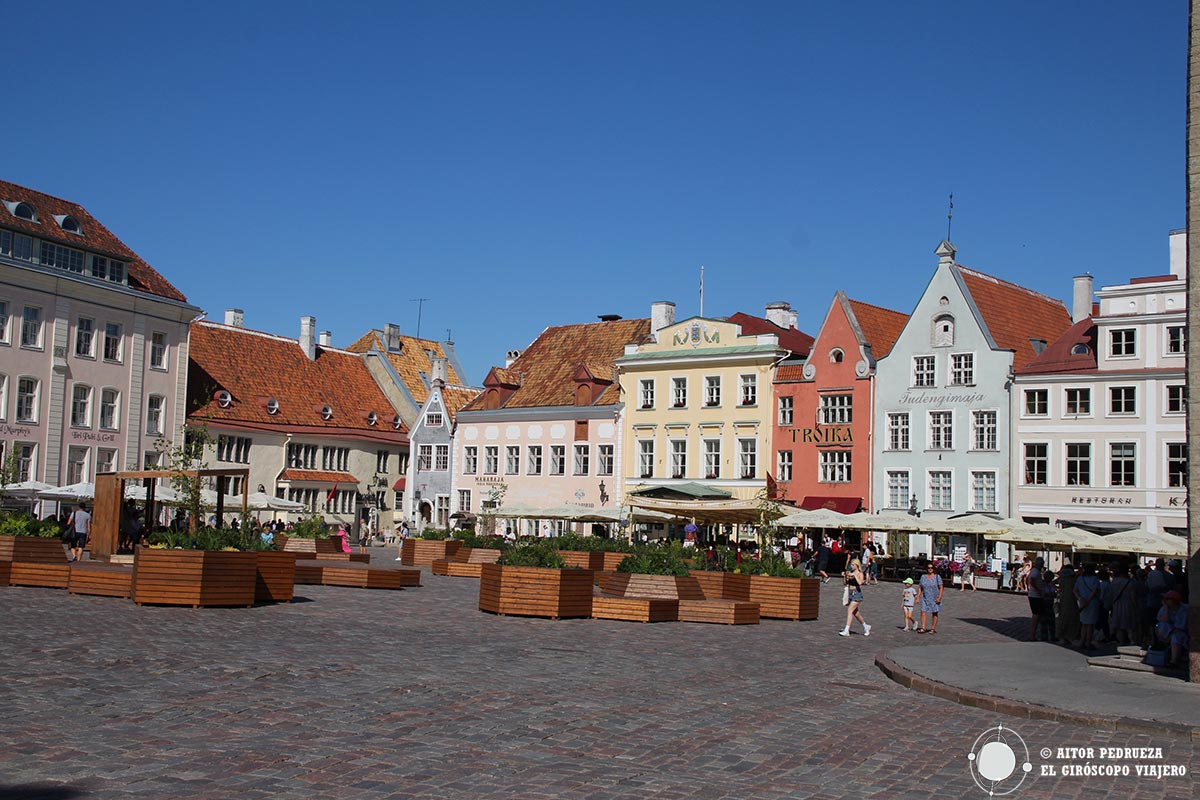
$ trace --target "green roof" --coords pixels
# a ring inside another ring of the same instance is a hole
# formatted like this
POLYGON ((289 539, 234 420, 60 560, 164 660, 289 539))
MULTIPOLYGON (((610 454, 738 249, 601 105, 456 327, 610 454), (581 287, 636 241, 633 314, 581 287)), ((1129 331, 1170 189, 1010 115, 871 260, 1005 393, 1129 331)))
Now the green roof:
POLYGON ((685 483, 667 486, 655 486, 631 492, 629 494, 642 497, 655 497, 673 499, 727 499, 733 497, 730 492, 703 484, 694 482, 685 483))

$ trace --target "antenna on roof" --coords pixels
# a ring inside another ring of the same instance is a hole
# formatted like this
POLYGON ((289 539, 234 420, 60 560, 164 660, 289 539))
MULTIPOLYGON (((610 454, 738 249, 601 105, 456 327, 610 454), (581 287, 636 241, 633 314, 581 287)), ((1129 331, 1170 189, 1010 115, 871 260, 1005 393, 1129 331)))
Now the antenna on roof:
POLYGON ((418 302, 418 317, 416 331, 416 338, 419 339, 420 335, 421 313, 423 308, 423 303, 429 301, 431 298, 417 298, 413 299, 410 299, 410 302, 418 302))
POLYGON ((949 195, 949 208, 947 217, 948 221, 947 226, 947 235, 946 240, 951 242, 951 228, 953 212, 953 195, 952 191, 949 195))
POLYGON ((699 316, 704 317, 704 266, 701 264, 700 273, 699 296, 699 316))

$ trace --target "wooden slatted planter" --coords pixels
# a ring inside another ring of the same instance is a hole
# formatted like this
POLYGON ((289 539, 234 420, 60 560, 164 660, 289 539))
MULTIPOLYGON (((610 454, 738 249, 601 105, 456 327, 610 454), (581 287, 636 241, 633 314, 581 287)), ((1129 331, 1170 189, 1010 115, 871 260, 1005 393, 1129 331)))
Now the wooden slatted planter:
POLYGON ((255 601, 259 603, 272 602, 291 602, 294 596, 295 576, 295 566, 299 553, 284 551, 257 551, 256 559, 255 601))
POLYGON ((60 563, 14 561, 9 564, 8 584, 12 586, 19 586, 66 589, 69 582, 69 564, 64 560, 60 563))
POLYGON ((70 564, 68 590, 72 594, 126 598, 131 597, 133 572, 133 567, 96 561, 81 561, 70 564))
POLYGON ((578 551, 558 550, 558 554, 563 558, 566 566, 596 570, 616 570, 620 563, 631 554, 627 553, 600 551, 578 551))
POLYGON ((690 576, 682 577, 633 573, 614 573, 603 586, 603 593, 609 595, 646 598, 704 600, 705 596, 698 581, 690 576))
POLYGON ((593 596, 592 605, 592 618, 641 622, 645 623, 669 621, 677 621, 679 617, 679 601, 659 598, 632 598, 605 596, 593 596))
POLYGON ((295 568, 295 584, 338 586, 360 588, 398 589, 420 587, 421 573, 419 569, 407 569, 387 567, 369 567, 355 563, 320 560, 297 560, 295 568))
POLYGON ((581 551, 559 550, 557 552, 567 567, 572 568, 593 569, 593 554, 589 551, 581 551))
POLYGON ((496 549, 480 548, 461 548, 450 559, 441 559, 433 561, 431 565, 432 574, 454 577, 464 577, 479 578, 483 564, 494 563, 501 557, 502 551, 496 549))
POLYGON ((505 615, 517 615, 555 618, 590 617, 592 612, 593 576, 590 569, 555 569, 531 567, 514 567, 484 564, 481 571, 479 610, 505 615))
MULTIPOLYGON (((276 547, 282 551, 302 554, 318 554, 323 558, 327 555, 350 555, 344 553, 338 539, 328 538, 319 539, 309 538, 289 537, 283 534, 276 534, 274 540, 276 547)), ((367 555, 369 560, 369 554, 362 554, 367 555)))
POLYGON ((729 572, 692 570, 689 575, 698 582, 706 599, 722 599, 746 601, 750 601, 751 576, 729 572))
POLYGON ((404 540, 401 550, 402 564, 406 566, 431 566, 434 560, 450 559, 462 546, 462 541, 453 539, 443 540, 435 540, 413 539, 404 540))
POLYGON ((712 599, 703 601, 687 600, 679 600, 679 621, 689 622, 729 624, 758 624, 760 620, 760 608, 757 603, 731 600, 721 600, 712 599))
POLYGON ((0 561, 9 562, 16 561, 38 563, 67 563, 67 556, 60 539, 26 536, 0 536, 0 561))
POLYGON ((631 555, 630 553, 601 551, 595 554, 600 556, 598 564, 593 563, 593 568, 608 571, 615 571, 623 560, 631 555))
POLYGON ((816 578, 789 578, 762 576, 750 576, 750 600, 760 604, 762 617, 778 619, 805 620, 817 620, 819 612, 820 580, 816 578))
POLYGON ((9 581, 11 569, 11 562, 4 561, 0 561, 0 586, 9 586, 9 581))
POLYGON ((138 548, 134 564, 133 601, 138 604, 189 605, 193 607, 212 606, 250 606, 254 605, 257 567, 257 552, 227 552, 138 548))

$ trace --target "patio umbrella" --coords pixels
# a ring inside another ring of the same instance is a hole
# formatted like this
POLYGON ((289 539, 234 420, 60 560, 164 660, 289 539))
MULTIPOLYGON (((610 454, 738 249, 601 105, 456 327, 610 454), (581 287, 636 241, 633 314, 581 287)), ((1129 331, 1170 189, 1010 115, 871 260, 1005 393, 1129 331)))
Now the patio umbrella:
POLYGON ((1094 550, 1098 544, 1102 544, 1103 538, 1082 529, 1069 527, 1061 528, 1046 524, 1025 524, 1002 534, 984 534, 987 539, 1027 549, 1068 551, 1078 549, 1094 550))
POLYGON ((0 488, 0 494, 27 499, 35 499, 42 492, 55 489, 53 485, 34 480, 29 480, 20 482, 8 484, 0 488))
MULTIPOLYGON (((155 486, 154 491, 155 502, 167 505, 176 505, 180 503, 180 494, 170 486, 160 484, 155 486)), ((145 486, 126 483, 124 493, 125 499, 145 502, 147 498, 147 490, 145 486)))
POLYGON ((94 482, 80 482, 73 484, 49 489, 37 493, 38 497, 42 499, 72 502, 90 501, 94 498, 95 490, 94 482))
POLYGON ((933 526, 928 531, 961 534, 1002 534, 1027 525, 1024 521, 1016 519, 998 519, 982 514, 967 514, 962 516, 929 521, 933 526))
MULTIPOLYGON (((300 512, 305 510, 305 506, 301 503, 270 495, 263 492, 252 492, 246 498, 247 509, 254 511, 300 512)), ((231 504, 237 508, 242 507, 242 495, 232 495, 227 501, 227 505, 231 504)))
POLYGON ((855 525, 858 530, 867 530, 909 532, 926 532, 930 530, 929 524, 933 520, 925 520, 905 513, 889 512, 872 513, 858 512, 844 516, 843 525, 855 525))
POLYGON ((847 521, 849 515, 842 514, 826 509, 817 509, 815 510, 802 510, 787 514, 776 520, 774 524, 781 527, 810 528, 829 528, 842 530, 855 529, 856 523, 847 521))
POLYGON ((1102 541, 1095 546, 1088 546, 1079 549, 1095 552, 1113 552, 1183 558, 1187 555, 1187 540, 1183 537, 1163 532, 1149 532, 1138 529, 1098 537, 1102 541))

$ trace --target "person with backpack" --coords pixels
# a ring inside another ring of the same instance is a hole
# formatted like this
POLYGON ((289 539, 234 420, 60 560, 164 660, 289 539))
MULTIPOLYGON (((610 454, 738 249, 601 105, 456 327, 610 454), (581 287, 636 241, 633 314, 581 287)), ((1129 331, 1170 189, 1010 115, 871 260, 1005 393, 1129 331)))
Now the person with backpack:
POLYGON ((73 562, 81 560, 91 532, 91 516, 84 505, 80 504, 72 514, 68 521, 69 529, 74 532, 74 541, 71 548, 71 556, 68 562, 73 562))

